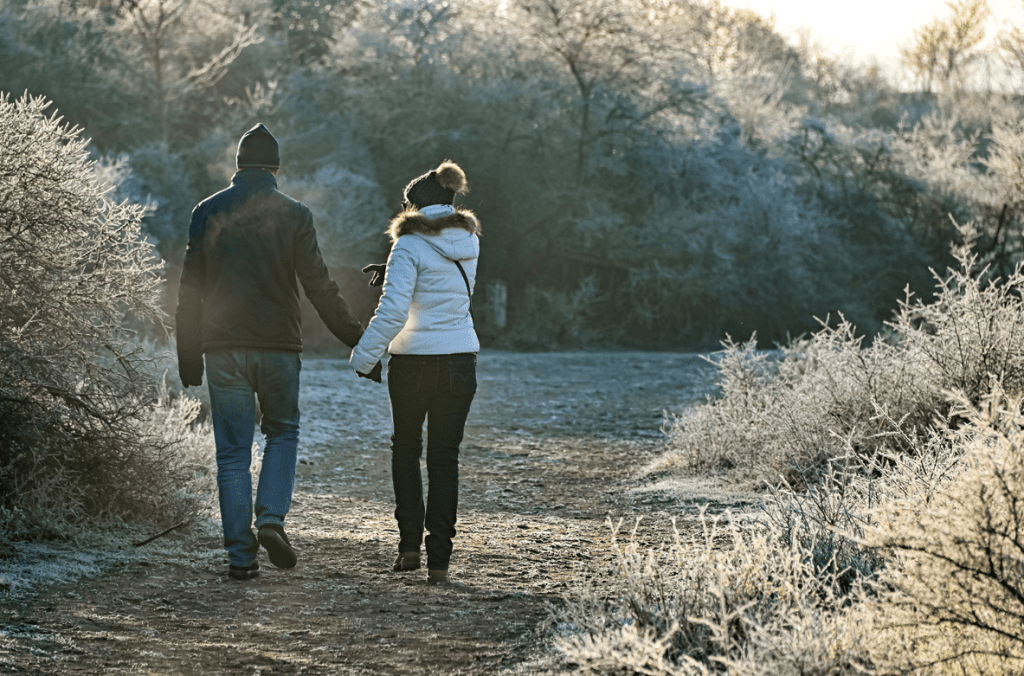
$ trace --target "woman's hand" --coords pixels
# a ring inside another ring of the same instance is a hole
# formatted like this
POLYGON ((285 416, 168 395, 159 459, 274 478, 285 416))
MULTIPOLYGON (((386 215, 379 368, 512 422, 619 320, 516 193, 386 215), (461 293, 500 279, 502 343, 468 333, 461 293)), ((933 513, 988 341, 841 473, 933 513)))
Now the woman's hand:
POLYGON ((378 361, 368 374, 365 374, 360 372, 356 372, 359 377, 369 379, 376 383, 382 383, 382 362, 378 361))

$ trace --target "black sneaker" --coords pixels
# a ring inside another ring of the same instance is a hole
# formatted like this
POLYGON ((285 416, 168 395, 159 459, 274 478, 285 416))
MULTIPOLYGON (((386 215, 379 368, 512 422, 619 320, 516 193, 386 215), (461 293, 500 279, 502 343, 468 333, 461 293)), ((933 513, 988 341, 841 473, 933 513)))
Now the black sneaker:
POLYGON ((419 552, 400 552, 394 563, 393 570, 395 572, 417 570, 421 567, 420 555, 419 552))
POLYGON ((231 565, 229 567, 229 577, 238 580, 248 580, 258 576, 260 567, 258 561, 246 567, 231 565))
POLYGON ((297 554, 291 546, 283 527, 278 524, 265 524, 258 529, 258 543, 266 549, 271 563, 277 568, 293 568, 297 562, 297 554))

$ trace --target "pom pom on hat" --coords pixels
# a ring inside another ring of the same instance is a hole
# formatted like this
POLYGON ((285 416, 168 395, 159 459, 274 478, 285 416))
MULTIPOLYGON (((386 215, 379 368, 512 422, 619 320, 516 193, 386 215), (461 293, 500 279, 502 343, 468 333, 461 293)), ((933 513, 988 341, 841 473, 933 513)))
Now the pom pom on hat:
POLYGON ((438 168, 420 176, 412 180, 406 187, 404 191, 404 197, 406 202, 417 208, 421 208, 435 204, 452 204, 455 196, 468 192, 468 184, 464 171, 455 163, 446 159, 438 168))
POLYGON ((442 187, 452 191, 457 195, 465 194, 468 190, 468 183, 464 171, 455 163, 447 159, 435 170, 437 182, 442 187))

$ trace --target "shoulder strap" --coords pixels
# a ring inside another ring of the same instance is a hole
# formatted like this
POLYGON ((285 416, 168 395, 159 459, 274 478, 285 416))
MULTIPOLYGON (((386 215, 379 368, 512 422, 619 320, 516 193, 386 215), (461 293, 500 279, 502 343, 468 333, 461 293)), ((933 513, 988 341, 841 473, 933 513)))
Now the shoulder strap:
POLYGON ((461 264, 458 260, 451 259, 455 264, 458 268, 464 280, 467 289, 467 293, 469 296, 470 309, 470 313, 472 313, 472 308, 473 304, 472 297, 472 293, 466 272, 461 264))

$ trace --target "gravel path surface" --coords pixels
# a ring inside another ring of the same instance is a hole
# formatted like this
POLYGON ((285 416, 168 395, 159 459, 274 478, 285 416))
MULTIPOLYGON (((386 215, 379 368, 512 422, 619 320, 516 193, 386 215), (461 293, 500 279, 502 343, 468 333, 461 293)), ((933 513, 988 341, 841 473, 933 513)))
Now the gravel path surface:
POLYGON ((548 611, 584 579, 598 577, 610 558, 608 517, 632 524, 643 515, 638 537, 661 541, 671 516, 690 524, 701 502, 713 509, 744 508, 751 498, 737 494, 646 490, 636 471, 662 451, 662 415, 703 399, 713 371, 698 355, 661 353, 482 353, 479 360, 479 385, 462 450, 459 528, 451 570, 453 587, 427 587, 424 571, 397 574, 390 571, 397 544, 389 469, 390 414, 385 388, 354 377, 344 361, 305 359, 302 374, 302 431, 296 499, 287 526, 301 559, 295 570, 275 570, 261 553, 262 576, 250 582, 229 581, 219 539, 211 533, 174 534, 149 554, 131 556, 93 576, 0 600, 0 673, 47 674, 435 674, 554 673, 562 669, 549 647, 548 611))

